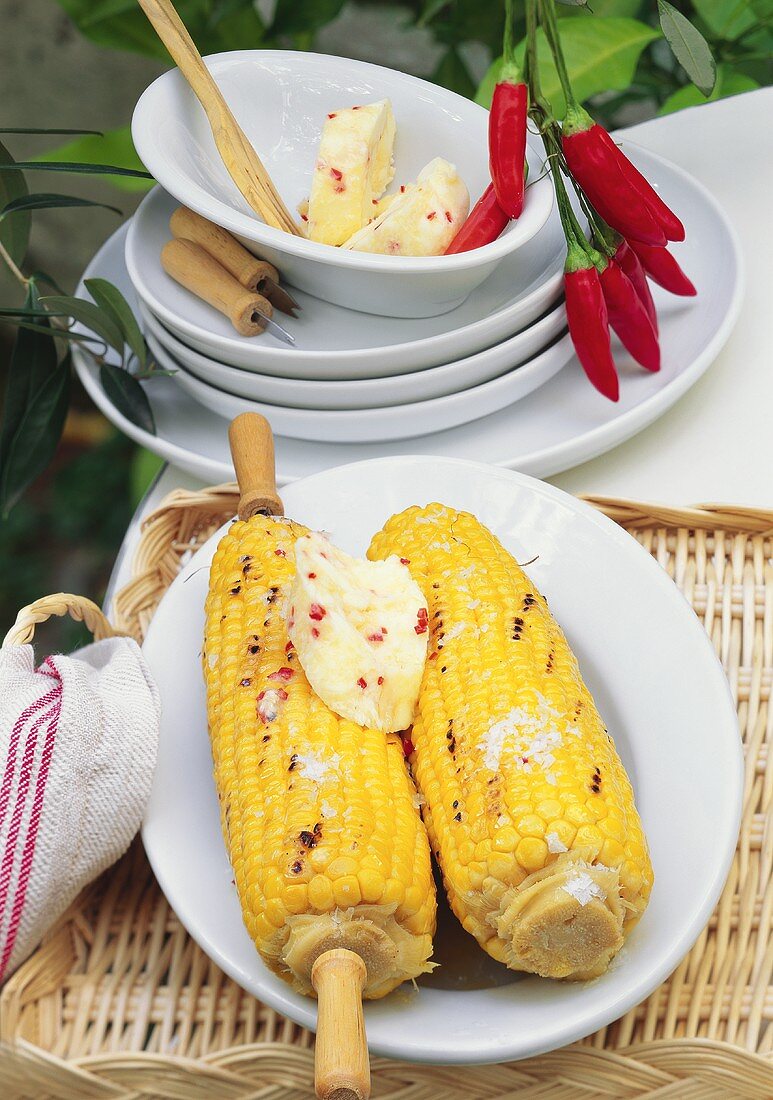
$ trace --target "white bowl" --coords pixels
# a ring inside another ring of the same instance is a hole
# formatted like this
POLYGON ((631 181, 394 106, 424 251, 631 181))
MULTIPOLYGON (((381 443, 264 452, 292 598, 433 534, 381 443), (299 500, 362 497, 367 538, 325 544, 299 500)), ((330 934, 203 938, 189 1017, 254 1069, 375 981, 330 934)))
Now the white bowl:
POLYGON ((297 291, 302 310, 295 319, 277 316, 297 341, 293 348, 267 334, 255 339, 238 335, 227 318, 178 284, 164 270, 158 257, 162 246, 170 237, 169 219, 178 203, 159 186, 148 194, 131 220, 125 250, 126 265, 136 291, 155 316, 185 344, 228 365, 286 378, 327 379, 373 378, 413 371, 473 354, 519 332, 535 320, 560 296, 566 247, 559 217, 555 208, 542 230, 519 250, 505 258, 496 271, 455 310, 432 318, 400 319, 355 312, 297 291))
MULTIPOLYGON (((574 1041, 606 1025, 643 1001, 674 970, 704 928, 725 881, 736 845, 743 792, 742 751, 733 701, 710 637, 664 569, 620 527, 582 502, 528 477, 474 463, 425 456, 383 459, 331 469, 282 489, 287 514, 313 528, 324 528, 346 552, 363 554, 373 534, 394 511, 437 500, 475 513, 527 567, 572 643, 585 678, 627 767, 650 848, 655 878, 650 904, 610 971, 592 983, 567 983, 514 974, 485 956, 445 908, 435 940, 438 971, 365 1006, 366 1029, 372 1052, 392 1058, 444 1063, 496 1062, 527 1057, 574 1041)), ((209 957, 253 996, 306 1027, 316 1026, 316 1003, 294 992, 262 962, 244 926, 221 833, 219 807, 213 780, 200 654, 210 562, 225 525, 191 560, 163 596, 142 648, 160 691, 163 706, 157 768, 143 827, 143 840, 151 865, 175 913, 209 957)), ((609 1085, 588 1083, 589 1091, 568 1084, 565 1097, 609 1094, 609 1085)), ((424 1094, 442 1098, 452 1077, 439 1073, 436 1087, 424 1094)), ((672 1080, 658 1073, 653 1089, 672 1080)), ((519 1096, 516 1073, 508 1086, 519 1096)), ((673 1087, 660 1094, 678 1097, 673 1087)))
MULTIPOLYGON (((277 435, 317 442, 351 443, 401 440, 465 424, 511 405, 551 379, 565 364, 574 352, 568 332, 531 360, 497 378, 456 393, 428 400, 372 409, 318 410, 291 408, 248 400, 231 394, 197 378, 176 361, 172 361, 176 382, 204 407, 229 420, 246 411, 255 411, 266 417, 277 435)), ((161 362, 165 354, 151 339, 151 346, 161 362)))
POLYGON ((162 366, 167 367, 165 352, 197 378, 233 395, 251 400, 298 409, 331 410, 369 409, 424 401, 456 393, 490 380, 521 365, 553 341, 567 325, 563 302, 534 324, 510 339, 472 356, 435 367, 394 377, 346 381, 286 379, 231 367, 192 350, 175 338, 145 306, 140 305, 140 313, 152 348, 162 366))
MULTIPOLYGON (((531 181, 522 215, 493 243, 458 256, 404 257, 370 255, 315 243, 266 226, 250 209, 231 180, 217 152, 205 114, 177 69, 160 76, 141 96, 132 119, 132 134, 137 151, 149 171, 177 200, 237 235, 248 248, 274 263, 290 283, 318 297, 356 310, 401 317, 431 316, 455 308, 508 255, 534 236, 549 217, 553 199, 552 183, 543 173, 537 141, 530 138, 528 154, 531 181)), ((243 130, 258 152, 290 211, 308 194, 322 126, 328 112, 346 106, 390 98, 397 122, 396 184, 412 181, 427 162, 438 155, 456 164, 474 202, 488 184, 487 111, 466 98, 412 76, 352 59, 289 51, 236 51, 209 56, 206 62, 243 130)))

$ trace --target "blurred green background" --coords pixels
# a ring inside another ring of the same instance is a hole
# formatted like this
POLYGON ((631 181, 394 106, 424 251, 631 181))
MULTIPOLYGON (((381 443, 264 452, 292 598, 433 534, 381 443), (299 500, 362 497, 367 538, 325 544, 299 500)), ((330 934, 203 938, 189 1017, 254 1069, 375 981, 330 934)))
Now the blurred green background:
MULTIPOLYGON (((79 140, 61 151, 62 158, 134 164, 127 128, 132 108, 142 90, 169 64, 134 0, 0 0, 0 95, 2 126, 92 129, 111 132, 107 138, 79 140)), ((493 82, 503 23, 503 0, 403 0, 398 3, 327 0, 182 0, 177 5, 203 53, 252 46, 307 48, 369 60, 427 77, 484 102, 493 82)), ((101 600, 119 544, 136 506, 160 463, 114 431, 76 385, 63 439, 52 465, 0 525, 0 632, 4 633, 19 608, 46 593, 65 589, 101 600)), ((560 9, 564 19, 574 21, 565 41, 576 89, 606 126, 622 125, 706 101, 677 63, 658 32, 656 0, 591 0, 593 16, 573 6, 560 9)), ((770 82, 773 0, 683 0, 674 5, 692 19, 710 43, 717 62, 717 82, 711 98, 739 93, 770 82)), ((122 219, 103 209, 44 211, 35 214, 28 269, 44 268, 70 293, 89 259, 122 219)), ((78 176, 38 179, 28 174, 34 190, 59 190, 119 206, 128 218, 142 195, 142 183, 123 190, 103 178, 78 176)), ((6 142, 17 160, 51 152, 58 142, 51 137, 14 136, 6 142)), ((46 648, 71 648, 83 635, 73 624, 57 624, 45 637, 46 648)), ((14 329, 0 324, 0 385, 4 386, 14 329)), ((0 264, 0 305, 17 304, 20 290, 0 264)))

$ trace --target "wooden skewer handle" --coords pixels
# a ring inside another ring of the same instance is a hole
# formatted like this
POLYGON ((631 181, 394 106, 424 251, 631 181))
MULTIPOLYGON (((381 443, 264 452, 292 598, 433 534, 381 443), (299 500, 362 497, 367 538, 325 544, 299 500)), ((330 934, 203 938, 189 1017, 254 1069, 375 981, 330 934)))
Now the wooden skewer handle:
POLYGON ((260 159, 236 120, 202 58, 171 0, 139 0, 140 5, 161 40, 206 112, 217 148, 231 177, 252 209, 270 225, 293 234, 300 232, 290 213, 283 202, 260 159))
POLYGON ((240 492, 238 515, 241 520, 247 520, 257 514, 284 515, 284 508, 276 486, 273 436, 270 425, 266 418, 256 413, 243 413, 232 421, 229 428, 229 443, 240 492))
POLYGON ((365 964, 359 955, 346 949, 335 949, 322 953, 313 964, 311 980, 318 997, 318 1019, 315 1050, 315 1091, 319 1100, 366 1100, 370 1095, 370 1071, 362 1005, 362 990, 367 973, 365 964))
POLYGON ((213 78, 204 63, 187 29, 170 0, 139 0, 139 4, 175 63, 203 106, 213 126, 217 124, 222 125, 224 116, 230 112, 213 78))
POLYGON ((274 307, 263 296, 245 288, 200 245, 188 240, 172 239, 164 245, 161 254, 162 265, 168 274, 187 289, 211 305, 230 319, 234 327, 242 336, 255 336, 264 330, 265 326, 260 314, 271 319, 274 307))
POLYGON ((250 290, 263 292, 263 285, 266 280, 276 283, 279 278, 278 270, 269 263, 254 256, 228 232, 186 207, 180 206, 173 214, 170 220, 170 229, 175 238, 191 241, 201 246, 216 260, 244 287, 250 290))

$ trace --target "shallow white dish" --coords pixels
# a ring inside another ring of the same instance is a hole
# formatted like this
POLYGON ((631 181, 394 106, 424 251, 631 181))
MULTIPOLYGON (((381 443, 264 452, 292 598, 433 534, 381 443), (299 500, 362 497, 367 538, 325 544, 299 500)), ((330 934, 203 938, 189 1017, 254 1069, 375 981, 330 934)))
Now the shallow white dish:
MULTIPOLYGON (((218 154, 204 112, 177 69, 157 78, 139 99, 132 121, 132 137, 141 159, 160 184, 178 200, 237 235, 244 244, 277 265, 290 283, 316 296, 355 309, 401 317, 431 316, 454 308, 508 256, 536 234, 548 218, 554 197, 535 138, 530 138, 527 154, 531 178, 522 215, 492 244, 456 256, 404 257, 370 255, 319 244, 268 227, 251 211, 230 178, 218 154)), ((245 50, 213 55, 204 59, 248 139, 252 142, 291 212, 308 193, 322 128, 327 112, 361 103, 390 98, 397 123, 394 189, 413 180, 432 157, 441 156, 456 164, 474 202, 489 184, 487 145, 488 112, 470 100, 428 82, 394 70, 346 58, 302 52, 245 50)))
POLYGON ((292 332, 297 344, 291 348, 269 334, 256 338, 239 337, 226 317, 175 282, 165 273, 160 261, 160 249, 170 237, 168 222, 178 202, 158 187, 144 199, 131 222, 126 245, 126 265, 140 299, 183 343, 225 364, 287 378, 312 379, 373 378, 404 373, 467 356, 521 331, 539 317, 560 296, 565 246, 557 211, 553 212, 544 228, 515 255, 506 257, 496 271, 456 309, 440 316, 418 319, 398 319, 344 309, 298 291, 297 297, 302 308, 296 319, 277 314, 277 319, 292 332))
MULTIPOLYGON (((656 376, 636 368, 618 346, 615 352, 623 380, 621 401, 614 406, 591 389, 575 360, 546 385, 513 406, 468 425, 411 440, 410 444, 323 444, 276 438, 276 456, 281 483, 345 462, 408 451, 482 460, 546 477, 603 453, 637 433, 668 410, 707 370, 726 341, 737 318, 743 294, 743 266, 736 237, 719 205, 699 183, 670 163, 628 142, 625 149, 681 216, 687 228, 687 240, 673 250, 699 290, 697 299, 677 299, 654 287, 654 296, 659 309, 663 367, 656 376)), ((159 432, 154 436, 128 422, 112 405, 99 384, 98 369, 77 350, 73 355, 82 382, 96 404, 122 431, 163 458, 202 479, 216 482, 233 477, 223 420, 200 407, 170 379, 157 379, 148 389, 159 432)), ((104 245, 87 269, 86 276, 98 275, 113 280, 134 301, 134 297, 123 261, 124 226, 104 245)))
MULTIPOLYGON (((371 1050, 387 1057, 443 1063, 502 1061, 526 1057, 569 1043, 609 1023, 649 995, 677 965, 702 930, 719 895, 735 849, 742 802, 742 755, 733 700, 707 634, 668 576, 630 536, 604 516, 558 490, 518 474, 471 463, 432 458, 399 458, 349 465, 298 482, 282 492, 287 513, 314 528, 325 528, 346 551, 361 554, 387 516, 411 504, 438 500, 476 513, 521 561, 537 558, 528 569, 567 633, 631 777, 652 856, 656 880, 649 907, 612 970, 593 983, 559 983, 511 973, 485 956, 453 920, 442 918, 435 944, 441 968, 414 991, 406 985, 382 1001, 365 1004, 366 1027, 371 1050), (679 807, 679 843, 674 844, 673 821, 679 807), (463 988, 473 975, 483 988, 463 988)), ((263 965, 244 927, 222 838, 208 742, 200 653, 209 562, 225 526, 190 560, 155 612, 143 649, 161 693, 163 717, 157 767, 142 836, 152 867, 176 914, 208 955, 250 993, 305 1026, 315 1027, 315 1002, 298 995, 263 965)))
MULTIPOLYGON (((568 333, 556 340, 533 358, 503 375, 468 389, 428 400, 375 408, 326 410, 295 408, 252 401, 224 391, 194 376, 177 361, 166 359, 176 371, 174 380, 198 402, 219 416, 229 420, 246 411, 257 412, 268 418, 274 430, 282 436, 301 440, 336 444, 402 440, 425 434, 429 424, 436 430, 447 429, 473 421, 516 402, 552 378, 574 354, 568 333)), ((151 342, 154 352, 163 351, 151 342)))
MULTIPOLYGON (((178 340, 141 303, 140 316, 155 353, 161 345, 159 360, 162 366, 175 369, 174 360, 198 379, 236 396, 255 401, 301 409, 328 410, 370 409, 429 400, 460 392, 515 369, 549 345, 566 327, 565 307, 560 304, 534 324, 510 339, 469 357, 431 368, 392 377, 346 381, 311 381, 268 376, 227 366, 192 350, 178 340), (168 364, 164 360, 163 351, 171 357, 168 364)), ((524 386, 535 380, 533 375, 526 374, 519 379, 524 386)))

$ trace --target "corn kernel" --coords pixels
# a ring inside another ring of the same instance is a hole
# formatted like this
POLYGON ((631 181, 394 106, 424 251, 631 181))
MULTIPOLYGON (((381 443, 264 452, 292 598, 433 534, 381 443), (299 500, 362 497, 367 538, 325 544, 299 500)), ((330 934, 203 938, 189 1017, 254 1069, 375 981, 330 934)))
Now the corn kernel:
POLYGON ((527 872, 531 873, 544 867, 547 860, 548 852, 547 846, 543 840, 535 837, 524 837, 520 842, 516 850, 516 856, 520 864, 527 872))
POLYGON ((310 881, 308 885, 308 896, 310 905, 314 908, 324 912, 333 908, 335 901, 331 882, 327 876, 319 875, 315 875, 310 881))
POLYGON ((376 871, 365 869, 359 871, 357 875, 363 901, 369 903, 376 903, 380 901, 385 886, 384 877, 376 871))

